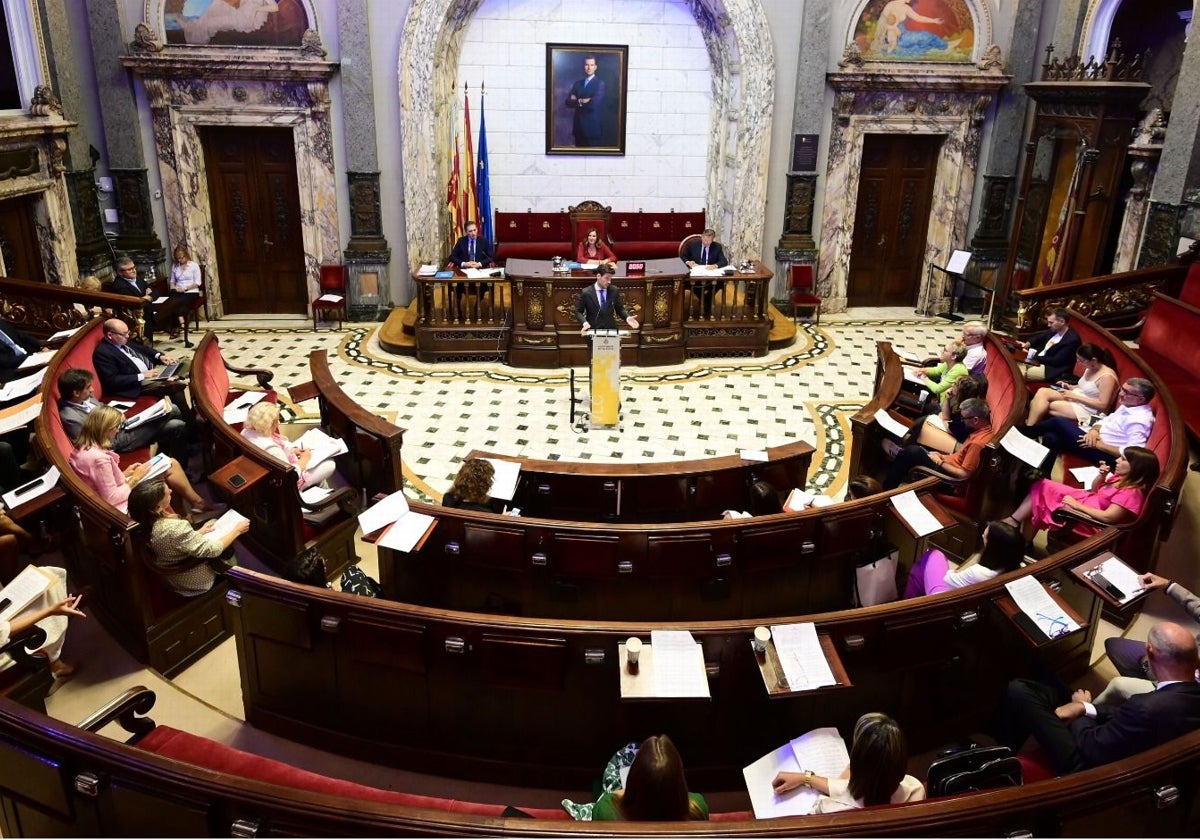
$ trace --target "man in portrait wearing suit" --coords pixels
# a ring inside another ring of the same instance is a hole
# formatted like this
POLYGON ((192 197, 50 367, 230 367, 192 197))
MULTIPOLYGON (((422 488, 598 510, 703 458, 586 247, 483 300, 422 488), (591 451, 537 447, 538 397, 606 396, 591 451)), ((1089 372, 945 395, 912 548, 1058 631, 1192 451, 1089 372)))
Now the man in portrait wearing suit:
POLYGON ((174 375, 167 379, 154 379, 161 371, 161 366, 174 363, 170 357, 130 340, 128 326, 120 319, 110 319, 103 324, 103 340, 98 343, 93 353, 93 366, 100 381, 102 390, 106 396, 135 398, 144 394, 169 396, 185 418, 190 418, 190 410, 183 396, 184 381, 190 370, 190 360, 184 360, 174 375))
MULTIPOLYGON (((699 266, 711 269, 716 268, 724 269, 729 263, 725 255, 721 244, 715 241, 715 231, 707 227, 701 234, 700 240, 690 240, 681 257, 690 270, 699 266)), ((692 293, 702 299, 704 316, 711 315, 715 286, 715 282, 695 280, 691 282, 692 293)))
POLYGON ((1010 682, 997 720, 996 740, 1017 752, 1031 734, 1050 755, 1055 773, 1064 774, 1126 758, 1200 728, 1200 684, 1196 680, 1196 667, 1200 664, 1195 637, 1183 627, 1171 622, 1159 622, 1150 629, 1146 643, 1146 656, 1155 681, 1155 691, 1133 696, 1120 706, 1093 704, 1090 692, 1082 689, 1075 691, 1066 703, 1065 688, 1023 678, 1010 682))
POLYGON ((5 383, 33 372, 32 370, 18 371, 19 367, 29 355, 42 349, 41 344, 36 340, 20 331, 16 326, 4 320, 0 320, 0 383, 5 383))
POLYGON ((584 77, 573 84, 566 101, 566 107, 574 109, 573 128, 576 147, 593 147, 602 145, 602 124, 601 117, 605 94, 605 82, 596 76, 597 64, 595 55, 586 55, 583 63, 584 77))
POLYGON ((602 264, 597 269, 596 282, 582 291, 576 310, 576 315, 582 326, 581 334, 586 335, 594 329, 615 329, 618 325, 615 317, 620 317, 633 329, 637 329, 639 325, 637 319, 629 315, 623 304, 619 290, 611 285, 614 270, 610 264, 602 264))

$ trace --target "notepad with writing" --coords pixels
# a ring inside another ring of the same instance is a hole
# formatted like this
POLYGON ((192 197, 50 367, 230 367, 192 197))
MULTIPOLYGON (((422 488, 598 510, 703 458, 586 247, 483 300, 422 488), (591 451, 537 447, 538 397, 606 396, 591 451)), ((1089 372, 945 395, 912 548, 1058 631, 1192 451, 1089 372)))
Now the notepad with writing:
POLYGON ((834 726, 813 730, 785 744, 744 768, 743 773, 756 818, 763 818, 804 815, 811 813, 821 795, 814 790, 803 786, 780 795, 775 794, 771 781, 781 772, 803 773, 808 770, 827 778, 840 776, 849 765, 849 755, 844 742, 834 726))
POLYGON ((30 564, 0 591, 0 603, 7 599, 10 603, 0 611, 0 620, 9 620, 18 614, 49 588, 57 579, 37 566, 30 564))
POLYGON ((319 428, 313 428, 304 433, 295 443, 300 447, 311 451, 311 457, 306 468, 311 469, 325 460, 347 452, 348 448, 344 441, 339 438, 331 437, 319 428))

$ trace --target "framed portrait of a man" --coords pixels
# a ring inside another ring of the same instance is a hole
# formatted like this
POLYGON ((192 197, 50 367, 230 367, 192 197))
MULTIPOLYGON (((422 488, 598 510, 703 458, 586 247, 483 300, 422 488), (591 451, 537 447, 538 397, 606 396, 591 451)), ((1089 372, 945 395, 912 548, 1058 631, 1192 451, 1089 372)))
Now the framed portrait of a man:
POLYGON ((597 155, 624 155, 626 146, 626 118, 628 47, 613 45, 547 44, 546 74, 546 154, 597 155))

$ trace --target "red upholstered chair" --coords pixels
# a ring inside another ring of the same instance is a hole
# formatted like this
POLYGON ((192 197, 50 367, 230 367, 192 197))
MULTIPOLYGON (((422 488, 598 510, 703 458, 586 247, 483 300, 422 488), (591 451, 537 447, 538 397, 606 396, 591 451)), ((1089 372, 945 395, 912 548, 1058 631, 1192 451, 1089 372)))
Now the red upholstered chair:
POLYGON ((789 296, 793 321, 797 320, 797 307, 806 307, 812 310, 811 323, 819 324, 820 311, 822 299, 814 293, 815 282, 813 265, 796 264, 791 266, 789 290, 789 296))
POLYGON ((313 330, 317 329, 318 313, 325 320, 337 320, 340 330, 346 315, 347 268, 343 265, 322 265, 320 269, 319 284, 320 295, 311 304, 313 316, 313 330), (336 296, 338 300, 321 300, 326 296, 336 296))

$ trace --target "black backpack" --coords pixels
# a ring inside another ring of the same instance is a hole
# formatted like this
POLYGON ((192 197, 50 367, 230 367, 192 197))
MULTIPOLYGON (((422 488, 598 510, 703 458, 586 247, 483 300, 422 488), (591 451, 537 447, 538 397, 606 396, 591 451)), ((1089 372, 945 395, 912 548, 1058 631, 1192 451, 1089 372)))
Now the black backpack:
POLYGON ((926 787, 928 797, 946 796, 997 788, 1023 785, 1022 765, 1007 746, 988 747, 974 747, 954 753, 933 762, 928 770, 926 787))

